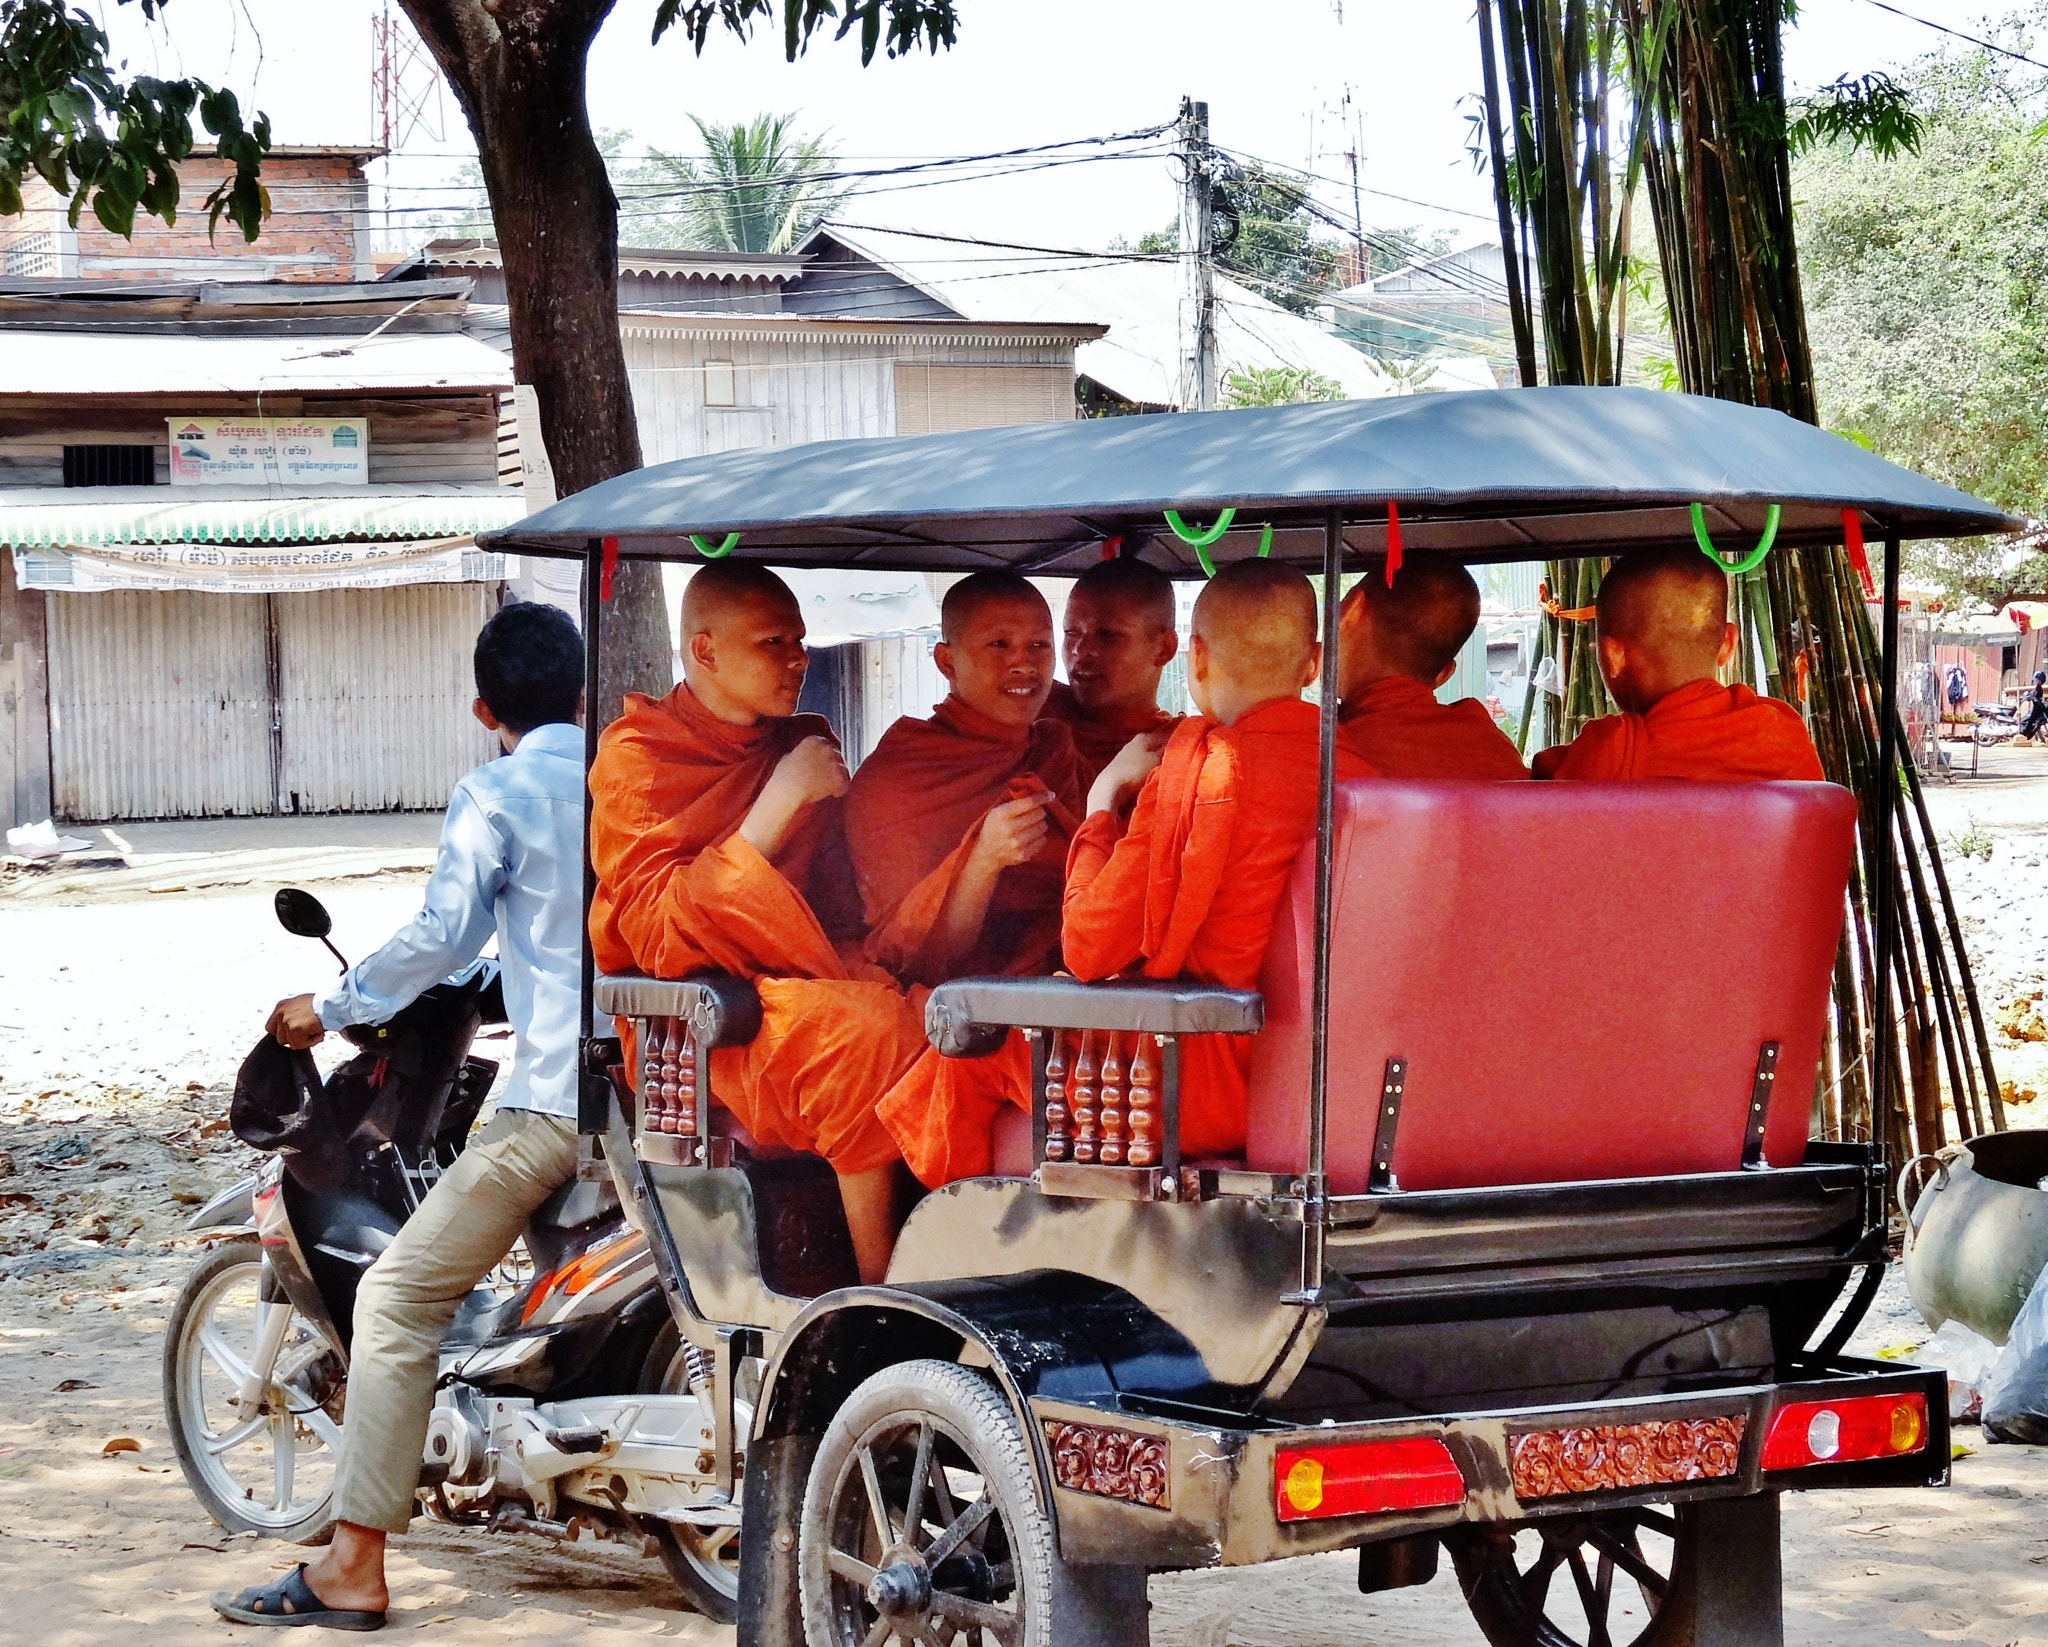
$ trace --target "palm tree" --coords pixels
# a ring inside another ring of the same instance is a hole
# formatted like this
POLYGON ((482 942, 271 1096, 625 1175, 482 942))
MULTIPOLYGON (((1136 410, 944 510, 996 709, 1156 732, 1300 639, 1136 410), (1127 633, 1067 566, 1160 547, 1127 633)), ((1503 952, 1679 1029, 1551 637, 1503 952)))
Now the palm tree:
POLYGON ((705 158, 698 162, 653 150, 650 162, 620 178, 622 241, 631 244, 774 254, 788 253, 814 225, 838 207, 845 194, 830 187, 836 175, 835 154, 824 137, 796 137, 794 114, 765 115, 727 127, 690 116, 702 140, 705 158))

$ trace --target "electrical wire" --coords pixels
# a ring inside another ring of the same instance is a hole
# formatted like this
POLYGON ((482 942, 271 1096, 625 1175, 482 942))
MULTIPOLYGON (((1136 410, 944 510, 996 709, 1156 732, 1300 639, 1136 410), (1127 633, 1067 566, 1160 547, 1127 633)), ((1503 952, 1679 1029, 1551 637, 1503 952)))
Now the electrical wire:
POLYGON ((2047 71, 2048 64, 1994 42, 1907 11, 1887 0, 1864 0, 1865 3, 1927 28, 1964 41, 2007 58, 2047 71))

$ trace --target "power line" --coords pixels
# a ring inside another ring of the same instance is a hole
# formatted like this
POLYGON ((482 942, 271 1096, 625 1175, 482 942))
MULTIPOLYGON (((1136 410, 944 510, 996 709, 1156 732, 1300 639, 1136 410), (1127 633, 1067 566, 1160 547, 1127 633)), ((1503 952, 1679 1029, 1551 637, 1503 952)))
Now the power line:
POLYGON ((2007 58, 2047 71, 2048 64, 1991 41, 1904 10, 1886 0, 1865 0, 1865 3, 1921 25, 1927 28, 1964 41, 2007 58))

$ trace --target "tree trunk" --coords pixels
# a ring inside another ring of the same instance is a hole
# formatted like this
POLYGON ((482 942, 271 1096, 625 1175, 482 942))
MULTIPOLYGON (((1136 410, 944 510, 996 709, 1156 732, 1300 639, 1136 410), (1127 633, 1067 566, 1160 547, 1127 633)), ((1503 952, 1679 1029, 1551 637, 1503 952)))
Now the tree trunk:
MULTIPOLYGON (((567 495, 642 465, 617 311, 617 203, 588 118, 585 71, 589 49, 614 0, 401 0, 453 90, 477 143, 506 281, 515 378, 535 388, 542 430, 560 494, 567 495)), ((659 565, 621 563, 604 616, 601 705, 591 707, 605 724, 616 717, 623 691, 667 692, 673 683, 672 655, 659 565)))

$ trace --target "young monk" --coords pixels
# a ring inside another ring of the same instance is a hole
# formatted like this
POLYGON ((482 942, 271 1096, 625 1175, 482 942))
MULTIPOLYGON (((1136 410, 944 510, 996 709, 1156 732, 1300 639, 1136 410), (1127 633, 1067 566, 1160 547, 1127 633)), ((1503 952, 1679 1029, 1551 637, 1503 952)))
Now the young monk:
POLYGON ((1027 581, 1010 573, 973 573, 948 591, 941 606, 943 640, 934 648, 935 663, 953 690, 928 720, 905 716, 888 730, 853 780, 846 800, 846 827, 853 867, 870 930, 867 956, 908 983, 930 984, 967 974, 1031 973, 1045 968, 1057 947, 1062 864, 1082 793, 1073 741, 1064 723, 1040 718, 1052 681, 1052 627, 1049 607, 1027 581))
POLYGON ((1135 735, 1154 734, 1162 741, 1176 719, 1157 705, 1161 674, 1178 650, 1173 583, 1162 571, 1128 556, 1092 566, 1075 582, 1064 611, 1063 643, 1068 682, 1053 685, 1043 713, 1068 724, 1078 752, 1084 790, 1135 735))
POLYGON ((1690 547, 1636 551, 1617 562, 1603 580, 1596 599, 1596 643, 1602 675, 1622 713, 1591 721, 1571 744, 1539 753, 1533 765, 1537 778, 1589 779, 1822 780, 1823 774, 1813 743, 1795 709, 1780 701, 1760 697, 1745 685, 1719 685, 1714 674, 1733 654, 1739 631, 1727 618, 1728 586, 1725 572, 1690 547))
MULTIPOLYGON (((1296 858, 1316 826, 1319 766, 1317 710, 1299 697, 1320 667, 1314 593, 1301 573, 1271 562, 1251 560, 1227 567, 1206 586, 1195 608, 1188 686, 1201 715, 1181 721, 1161 752, 1137 738, 1095 779, 1070 855, 1061 934, 1067 967, 1091 981, 1129 972, 1148 978, 1190 977, 1230 987, 1255 986, 1275 916, 1296 858), (1138 792, 1127 829, 1118 821, 1121 802, 1138 792)), ((928 1053, 880 1106, 913 1171, 929 1186, 991 1170, 993 1121, 1005 1101, 1029 1108, 1029 1062, 1022 1038, 1014 1033, 1001 1051, 984 1059, 950 1060, 928 1053)), ((1196 1036, 1181 1045, 1181 1148, 1186 1157, 1234 1152, 1244 1145, 1250 1037, 1196 1036)), ((1338 779, 1371 776, 1364 761, 1339 744, 1338 779)))
POLYGON ((1341 692, 1341 739, 1382 777, 1402 779, 1523 779, 1528 775, 1515 748, 1477 699, 1466 698, 1444 705, 1433 694, 1455 671, 1457 658, 1478 624, 1481 603, 1477 586, 1462 564, 1425 551, 1409 553, 1389 588, 1381 562, 1347 595, 1341 613, 1337 678, 1341 692))
POLYGON ((713 1051, 712 1090, 758 1140, 823 1156, 836 1171, 862 1278, 881 1280, 893 1245, 896 1148, 873 1106, 925 1049, 920 1006, 884 973, 840 954, 804 892, 826 838, 827 811, 848 786, 846 768, 824 719, 794 713, 807 664, 799 604, 778 576, 758 565, 723 561, 695 571, 682 604, 684 682, 661 701, 629 693, 622 717, 605 730, 590 776, 592 857, 598 880, 590 921, 597 968, 677 979, 706 966, 754 978, 763 1003, 763 1028, 750 1044, 713 1051))

